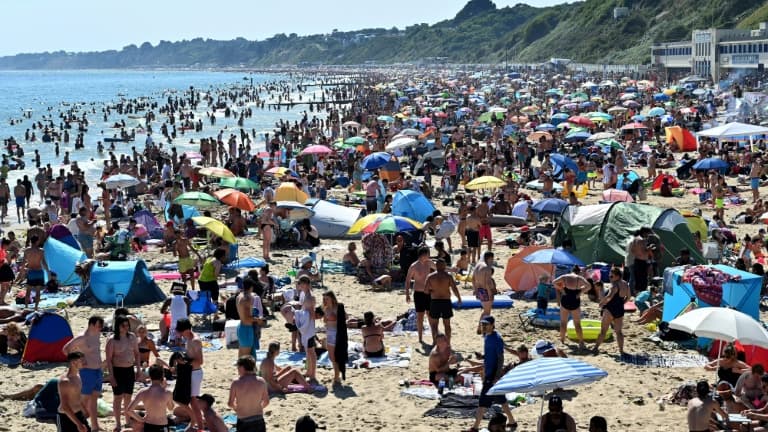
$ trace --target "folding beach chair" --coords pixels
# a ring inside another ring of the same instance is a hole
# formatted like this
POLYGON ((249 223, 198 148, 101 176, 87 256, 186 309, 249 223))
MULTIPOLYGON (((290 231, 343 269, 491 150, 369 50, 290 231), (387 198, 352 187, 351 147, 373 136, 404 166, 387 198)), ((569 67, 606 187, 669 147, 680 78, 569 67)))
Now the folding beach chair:
POLYGON ((211 300, 211 295, 210 291, 188 291, 187 294, 191 301, 189 307, 189 314, 191 318, 194 315, 198 315, 202 317, 203 322, 208 321, 210 326, 212 327, 212 320, 210 316, 218 312, 218 305, 211 300))

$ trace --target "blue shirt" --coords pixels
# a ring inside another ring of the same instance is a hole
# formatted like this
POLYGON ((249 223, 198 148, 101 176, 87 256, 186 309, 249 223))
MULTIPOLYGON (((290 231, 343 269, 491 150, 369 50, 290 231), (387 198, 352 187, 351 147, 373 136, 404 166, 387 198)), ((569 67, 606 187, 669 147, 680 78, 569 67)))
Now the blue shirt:
POLYGON ((537 286, 537 298, 542 298, 549 299, 550 295, 550 291, 551 285, 546 283, 542 283, 540 282, 537 286))
POLYGON ((484 338, 484 367, 485 379, 493 381, 497 378, 497 371, 499 371, 503 365, 504 361, 504 343, 499 333, 495 330, 484 338))

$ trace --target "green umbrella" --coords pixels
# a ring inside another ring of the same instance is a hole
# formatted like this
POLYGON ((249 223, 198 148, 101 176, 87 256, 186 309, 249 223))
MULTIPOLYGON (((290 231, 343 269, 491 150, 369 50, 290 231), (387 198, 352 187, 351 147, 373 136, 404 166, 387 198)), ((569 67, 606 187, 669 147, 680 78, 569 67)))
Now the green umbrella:
POLYGON ((609 146, 612 148, 619 150, 624 150, 624 146, 619 142, 617 140, 610 138, 612 139, 605 139, 596 141, 596 144, 602 146, 609 146))
POLYGON ((213 196, 203 192, 194 192, 187 192, 183 193, 177 197, 174 201, 174 203, 188 205, 196 207, 208 207, 218 205, 220 204, 219 200, 213 196))
POLYGON ((333 143, 333 147, 337 149, 344 149, 355 148, 356 146, 355 144, 351 143, 344 142, 344 140, 340 138, 333 143))
POLYGON ((356 145, 364 144, 366 141, 364 138, 357 136, 346 139, 343 144, 356 145))
POLYGON ((481 122, 491 122, 494 115, 497 120, 503 120, 505 117, 505 113, 501 112, 493 112, 489 111, 482 114, 477 118, 481 122))
POLYGON ((220 185, 226 187, 235 189, 248 191, 249 190, 259 190, 260 186, 252 180, 246 178, 240 177, 235 177, 233 178, 229 177, 227 178, 221 178, 219 182, 220 185))

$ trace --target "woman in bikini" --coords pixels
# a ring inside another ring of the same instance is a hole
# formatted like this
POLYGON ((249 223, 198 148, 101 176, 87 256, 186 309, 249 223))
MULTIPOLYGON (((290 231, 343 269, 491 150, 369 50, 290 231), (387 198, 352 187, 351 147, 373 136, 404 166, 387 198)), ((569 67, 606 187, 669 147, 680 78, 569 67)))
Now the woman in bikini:
POLYGON ((326 291, 323 295, 323 320, 325 324, 326 332, 326 340, 325 344, 334 372, 333 384, 341 384, 339 366, 336 360, 335 350, 337 335, 337 330, 338 302, 335 294, 331 291, 326 291))
POLYGON ((623 329, 624 304, 631 295, 629 285, 622 278, 622 273, 621 269, 617 267, 613 267, 610 272, 611 287, 608 294, 601 300, 599 304, 602 309, 602 315, 601 330, 593 350, 596 355, 599 351, 599 346, 604 340, 609 327, 613 326, 619 351, 623 355, 624 340, 623 329))
POLYGON ((710 371, 717 371, 718 380, 727 382, 734 388, 742 374, 750 370, 750 366, 743 362, 738 360, 736 352, 733 346, 729 344, 724 349, 721 357, 711 362, 704 366, 705 370, 710 371))
POLYGON ((385 347, 383 342, 384 330, 379 320, 375 320, 373 312, 368 311, 364 313, 364 325, 362 329, 364 354, 366 358, 385 357, 385 347))
POLYGON ((274 227, 276 224, 274 216, 274 212, 276 207, 276 202, 272 201, 262 214, 259 220, 260 232, 261 230, 263 245, 262 244, 263 252, 263 257, 266 261, 270 261, 270 250, 274 231, 274 227))
POLYGON ((581 270, 578 266, 574 266, 571 273, 568 273, 557 278, 552 282, 559 294, 560 312, 560 342, 564 343, 569 318, 573 319, 575 329, 579 344, 579 349, 584 350, 583 334, 581 324, 580 296, 583 291, 589 290, 591 286, 587 280, 580 274, 581 270))
MULTIPOLYGON (((166 362, 162 360, 155 344, 153 340, 149 338, 147 328, 142 323, 137 329, 136 334, 138 338, 138 347, 141 367, 143 371, 150 366, 150 354, 153 354, 155 358, 155 362, 161 364, 167 368, 171 368, 166 362)), ((144 375, 142 376, 146 377, 148 376, 144 375)))

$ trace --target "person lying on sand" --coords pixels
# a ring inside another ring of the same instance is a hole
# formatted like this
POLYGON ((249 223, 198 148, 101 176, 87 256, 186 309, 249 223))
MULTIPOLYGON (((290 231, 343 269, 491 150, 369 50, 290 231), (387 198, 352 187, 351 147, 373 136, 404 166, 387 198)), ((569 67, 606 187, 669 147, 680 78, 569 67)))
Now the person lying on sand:
POLYGON ((270 393, 288 393, 288 385, 297 385, 301 386, 306 390, 310 388, 309 384, 305 379, 301 371, 292 367, 280 367, 275 364, 275 359, 280 351, 280 344, 277 342, 271 342, 268 347, 267 357, 261 362, 260 369, 260 375, 267 383, 270 393))

